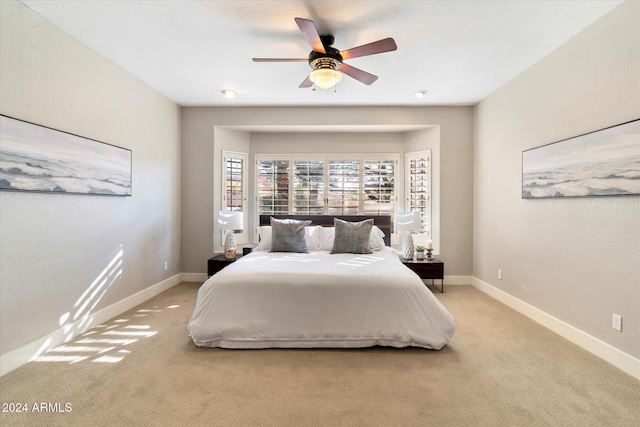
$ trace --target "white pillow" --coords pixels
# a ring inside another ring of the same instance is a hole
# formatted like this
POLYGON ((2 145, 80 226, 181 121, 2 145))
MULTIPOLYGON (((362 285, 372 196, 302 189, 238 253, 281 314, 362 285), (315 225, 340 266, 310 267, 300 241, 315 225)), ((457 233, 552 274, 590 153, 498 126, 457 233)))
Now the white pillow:
MULTIPOLYGON (((323 227, 319 226, 307 226, 305 229, 305 239, 308 251, 315 251, 320 250, 321 243, 322 241, 323 227)), ((260 239, 258 246, 253 251, 270 251, 272 243, 272 230, 271 226, 258 226, 258 232, 260 239)))
POLYGON ((324 229, 322 233, 322 242, 320 248, 320 250, 330 251, 334 248, 333 247, 335 236, 335 228, 333 227, 324 227, 324 229))
POLYGON ((253 251, 270 251, 271 248, 272 232, 271 226, 258 226, 258 233, 260 240, 257 246, 253 251))
MULTIPOLYGON (((373 251, 378 251, 384 248, 385 246, 384 238, 385 234, 379 227, 373 226, 371 231, 370 240, 370 246, 373 251)), ((335 236, 335 227, 325 227, 322 231, 322 242, 320 246, 320 250, 324 250, 331 251, 333 248, 335 236)))
POLYGON ((374 225, 371 231, 370 242, 370 248, 374 251, 382 250, 385 246, 384 238, 386 234, 378 227, 374 225))
POLYGON ((323 226, 306 226, 305 229, 305 240, 309 251, 315 251, 320 250, 321 245, 322 241, 323 231, 323 226))

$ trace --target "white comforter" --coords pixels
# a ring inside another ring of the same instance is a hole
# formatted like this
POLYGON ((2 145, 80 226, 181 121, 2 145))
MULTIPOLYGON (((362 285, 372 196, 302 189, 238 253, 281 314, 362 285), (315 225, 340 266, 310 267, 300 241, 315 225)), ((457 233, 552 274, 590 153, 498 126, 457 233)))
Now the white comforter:
POLYGON ((370 255, 340 254, 318 251, 306 254, 286 253, 254 252, 237 260, 207 280, 199 290, 195 310, 187 328, 195 344, 202 347, 251 348, 367 347, 377 345, 398 347, 415 346, 438 350, 448 343, 455 331, 455 322, 452 316, 427 288, 417 275, 400 262, 395 251, 387 247, 370 255))

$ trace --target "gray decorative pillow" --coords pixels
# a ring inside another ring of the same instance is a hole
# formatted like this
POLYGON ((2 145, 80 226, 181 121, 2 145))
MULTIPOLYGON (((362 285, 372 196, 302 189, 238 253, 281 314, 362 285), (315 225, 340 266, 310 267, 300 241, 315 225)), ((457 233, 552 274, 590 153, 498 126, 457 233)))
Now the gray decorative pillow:
POLYGON ((367 254, 372 254, 370 242, 371 231, 374 223, 373 219, 369 219, 359 222, 348 222, 334 217, 335 234, 334 243, 331 254, 344 253, 367 254))
POLYGON ((272 217, 270 218, 272 230, 271 252, 288 252, 307 253, 308 251, 305 238, 305 227, 311 224, 311 221, 279 220, 272 217))

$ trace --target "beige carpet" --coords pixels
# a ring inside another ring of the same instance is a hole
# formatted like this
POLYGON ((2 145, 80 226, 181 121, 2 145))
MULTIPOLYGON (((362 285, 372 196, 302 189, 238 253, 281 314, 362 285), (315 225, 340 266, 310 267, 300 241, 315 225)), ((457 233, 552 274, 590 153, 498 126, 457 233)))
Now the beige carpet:
POLYGON ((0 378, 1 401, 5 410, 9 404, 27 404, 27 413, 0 413, 1 426, 404 426, 640 426, 640 382, 469 286, 450 286, 438 297, 456 318, 458 329, 450 344, 441 350, 375 348, 348 350, 229 350, 196 348, 187 335, 186 326, 194 306, 198 284, 183 283, 56 350, 0 378))

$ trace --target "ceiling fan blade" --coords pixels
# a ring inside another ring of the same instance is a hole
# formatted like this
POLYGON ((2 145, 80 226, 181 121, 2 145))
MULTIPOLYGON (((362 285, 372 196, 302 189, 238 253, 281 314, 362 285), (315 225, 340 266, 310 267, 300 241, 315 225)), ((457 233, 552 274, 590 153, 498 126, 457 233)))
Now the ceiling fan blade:
POLYGON ((311 87, 313 84, 313 82, 311 81, 309 76, 307 76, 307 77, 299 86, 299 88, 304 88, 311 87))
POLYGON ((344 60, 359 57, 377 54, 396 50, 397 46, 395 42, 392 38, 387 38, 378 41, 356 47, 342 51, 340 53, 344 60))
POLYGON ((296 22, 304 36, 314 51, 322 53, 326 53, 325 48, 321 40, 316 27, 313 21, 307 19, 301 18, 295 18, 296 22))
POLYGON ((374 75, 357 68, 344 63, 340 66, 340 71, 349 76, 367 85, 370 85, 376 81, 378 77, 374 75))
POLYGON ((253 62, 308 62, 308 58, 252 58, 253 62))

